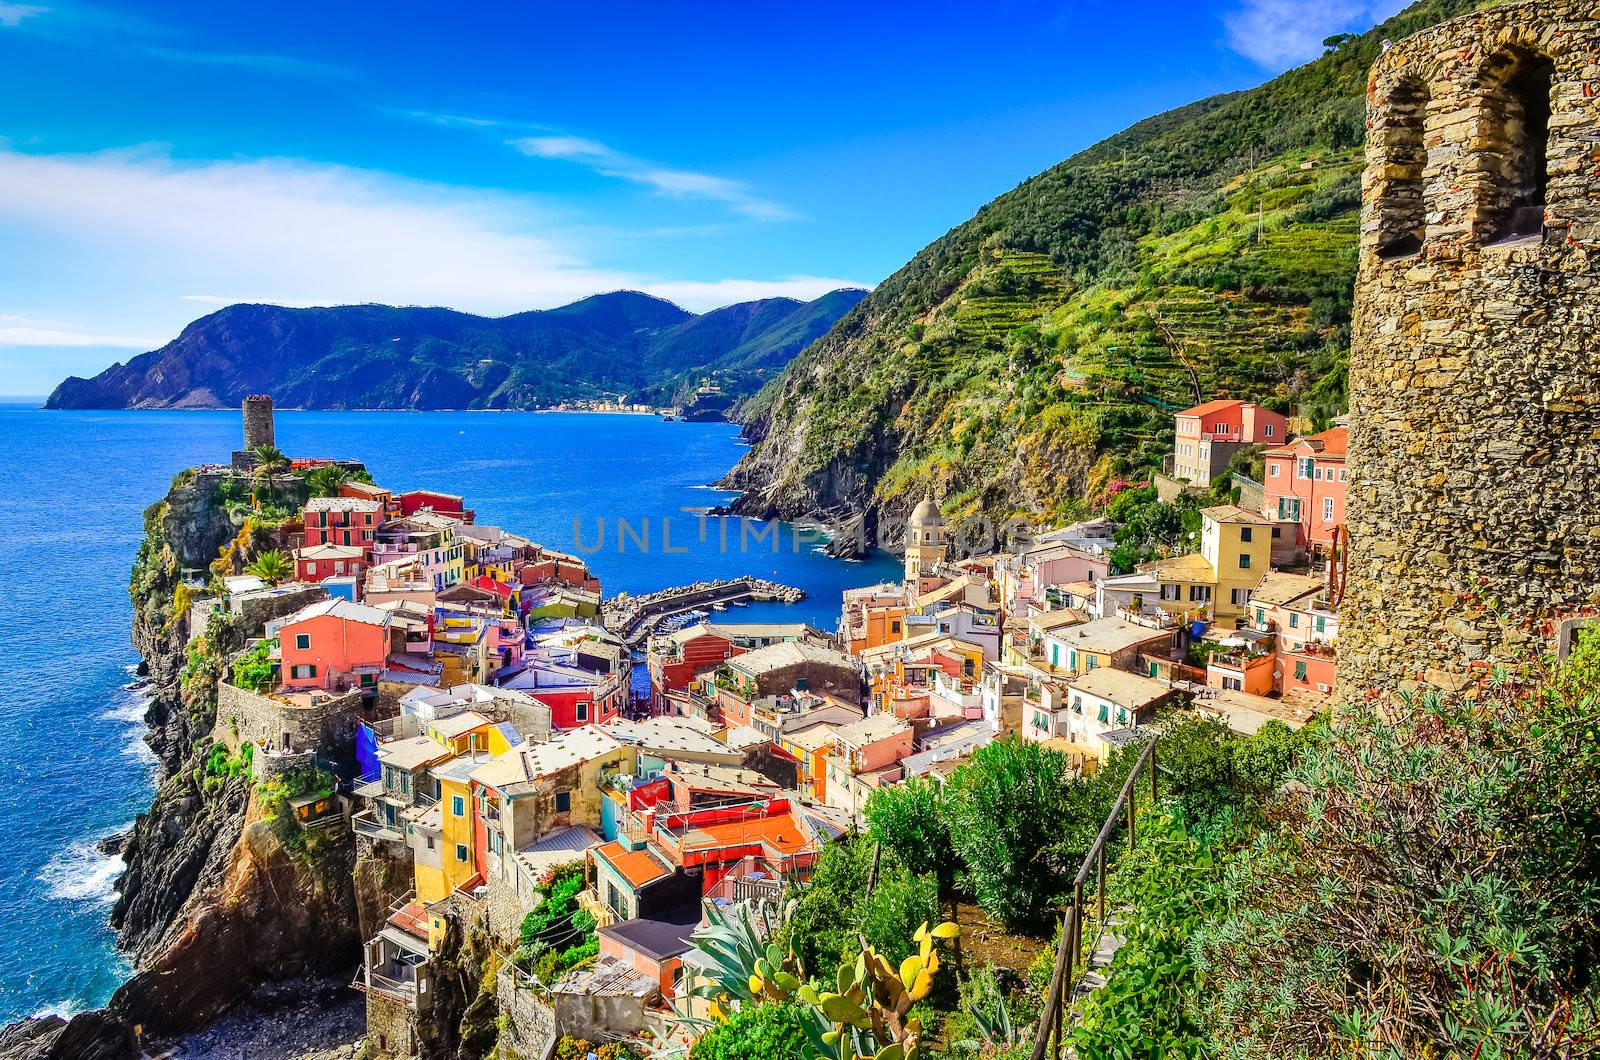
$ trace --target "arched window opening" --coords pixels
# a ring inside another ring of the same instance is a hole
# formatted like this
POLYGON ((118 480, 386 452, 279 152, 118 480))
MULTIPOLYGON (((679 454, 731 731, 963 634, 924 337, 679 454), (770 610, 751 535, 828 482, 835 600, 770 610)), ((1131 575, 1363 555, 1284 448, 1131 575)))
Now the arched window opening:
POLYGON ((1492 61, 1487 77, 1485 142, 1493 157, 1485 235, 1491 240, 1511 239, 1542 234, 1548 193, 1548 164, 1553 63, 1542 55, 1516 50, 1503 53, 1492 61))
POLYGON ((1385 259, 1403 258, 1420 253, 1424 242, 1426 223, 1424 178, 1427 162, 1425 126, 1429 97, 1426 87, 1419 80, 1409 79, 1400 83, 1390 94, 1378 129, 1383 159, 1382 181, 1378 201, 1380 234, 1378 254, 1385 259))

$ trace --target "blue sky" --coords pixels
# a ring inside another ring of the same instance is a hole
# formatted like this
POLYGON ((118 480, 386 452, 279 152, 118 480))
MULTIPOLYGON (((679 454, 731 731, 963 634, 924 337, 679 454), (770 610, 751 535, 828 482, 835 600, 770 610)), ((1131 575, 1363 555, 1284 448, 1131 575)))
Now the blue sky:
POLYGON ((1372 24, 1403 6, 1400 0, 1005 0, 903 3, 544 3, 446 5, 394 2, 89 4, 70 0, 0 0, 0 394, 43 394, 66 374, 87 374, 171 339, 187 322, 227 302, 442 304, 491 315, 548 306, 619 286, 649 290, 697 310, 772 293, 811 297, 838 285, 872 285, 998 193, 1137 119, 1215 92, 1247 87, 1318 53, 1325 35, 1372 24))

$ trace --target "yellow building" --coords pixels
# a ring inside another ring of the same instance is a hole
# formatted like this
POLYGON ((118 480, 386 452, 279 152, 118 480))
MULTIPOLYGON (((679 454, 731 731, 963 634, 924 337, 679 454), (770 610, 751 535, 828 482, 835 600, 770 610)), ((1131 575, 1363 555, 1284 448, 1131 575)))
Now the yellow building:
POLYGON ((1272 522, 1261 515, 1230 504, 1202 510, 1201 551, 1141 566, 1139 572, 1153 578, 1158 585, 1157 605, 1179 620, 1211 620, 1230 625, 1247 615, 1250 594, 1265 572, 1270 571, 1272 522))
POLYGON ((1222 505, 1202 511, 1201 553, 1214 572, 1216 591, 1212 606, 1217 621, 1230 624, 1247 614, 1251 592, 1270 568, 1271 532, 1272 522, 1260 514, 1232 505, 1222 505))
POLYGON ((423 724, 423 734, 458 755, 484 751, 491 757, 498 757, 520 741, 520 736, 509 725, 496 723, 483 714, 469 710, 443 718, 437 718, 423 724))

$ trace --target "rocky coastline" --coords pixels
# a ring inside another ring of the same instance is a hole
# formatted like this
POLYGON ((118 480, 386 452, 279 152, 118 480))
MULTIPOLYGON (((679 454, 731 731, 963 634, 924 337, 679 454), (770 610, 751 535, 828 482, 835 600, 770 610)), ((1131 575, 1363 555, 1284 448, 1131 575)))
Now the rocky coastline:
MULTIPOLYGON (((254 1046, 257 1024, 281 1011, 301 1012, 293 1021, 313 1026, 353 1004, 348 984, 358 959, 364 909, 387 907, 390 873, 358 864, 349 834, 320 836, 313 851, 287 844, 248 777, 212 778, 206 772, 215 707, 215 677, 191 652, 184 571, 204 570, 230 548, 238 561, 253 548, 276 546, 270 535, 230 514, 223 477, 202 470, 179 474, 165 498, 150 508, 130 587, 134 615, 131 633, 149 695, 146 741, 160 762, 160 780, 150 806, 126 832, 111 838, 126 864, 110 920, 135 971, 101 1010, 24 1020, 0 1030, 0 1060, 130 1060, 142 1056, 241 1056, 236 1046, 251 1045, 250 1057, 270 1056, 254 1046), (204 1047, 184 1044, 203 1032, 204 1047)), ((274 483, 291 503, 303 502, 301 480, 286 476, 274 483)), ((340 1033, 308 1044, 305 1051, 339 1049, 355 1039, 340 1033)))

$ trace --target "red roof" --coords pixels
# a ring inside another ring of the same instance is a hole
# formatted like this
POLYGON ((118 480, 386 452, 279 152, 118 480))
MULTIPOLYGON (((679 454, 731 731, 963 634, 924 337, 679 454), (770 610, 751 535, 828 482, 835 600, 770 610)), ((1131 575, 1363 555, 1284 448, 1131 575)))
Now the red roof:
POLYGON ((648 849, 630 850, 617 841, 612 841, 593 849, 595 855, 610 865, 634 887, 639 888, 671 874, 671 870, 655 857, 648 849))
POLYGON ((1321 445, 1321 454, 1325 456, 1337 456, 1342 457, 1346 455, 1348 446, 1348 428, 1342 427, 1336 427, 1314 436, 1311 440, 1321 445))
POLYGON ((1244 404, 1242 400, 1232 399, 1218 399, 1176 413, 1177 416, 1203 416, 1227 410, 1244 404))
POLYGON ((492 592, 503 598, 509 598, 511 594, 511 587, 486 574, 475 579, 470 583, 473 587, 492 592))

